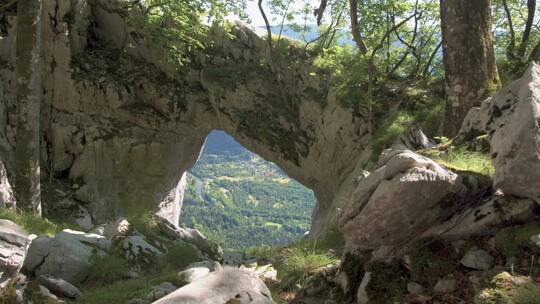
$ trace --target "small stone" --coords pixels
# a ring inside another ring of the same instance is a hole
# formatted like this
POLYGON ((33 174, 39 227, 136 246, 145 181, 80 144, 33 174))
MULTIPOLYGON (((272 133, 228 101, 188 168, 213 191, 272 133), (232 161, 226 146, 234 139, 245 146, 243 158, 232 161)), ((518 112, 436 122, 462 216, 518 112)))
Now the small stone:
POLYGON ((435 286, 433 290, 435 294, 447 294, 451 293, 456 290, 456 287, 457 283, 455 279, 451 278, 446 278, 442 279, 439 279, 435 286))
POLYGON ((407 288, 408 292, 415 295, 419 295, 424 293, 425 292, 425 288, 421 285, 415 282, 408 282, 407 284, 407 288))
POLYGON ((532 236, 531 235, 530 240, 531 242, 538 247, 540 247, 540 234, 537 234, 532 236))
POLYGON ((68 297, 72 298, 76 298, 82 294, 79 289, 70 283, 62 279, 55 278, 45 275, 40 275, 38 278, 39 283, 46 287, 48 289, 55 293, 68 297))
POLYGON ((466 267, 478 270, 488 270, 492 268, 493 262, 493 257, 489 253, 484 250, 480 249, 470 249, 461 260, 461 264, 466 267))
POLYGON ((175 285, 169 282, 164 282, 158 285, 154 286, 153 286, 151 291, 148 295, 147 297, 148 299, 153 301, 161 298, 169 294, 178 289, 175 285))

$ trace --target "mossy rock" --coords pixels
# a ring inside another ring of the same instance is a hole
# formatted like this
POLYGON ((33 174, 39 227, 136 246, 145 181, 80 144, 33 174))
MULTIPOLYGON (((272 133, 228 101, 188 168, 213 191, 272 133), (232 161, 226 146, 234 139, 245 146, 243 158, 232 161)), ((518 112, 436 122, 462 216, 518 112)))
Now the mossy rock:
POLYGON ((482 304, 505 304, 509 303, 514 304, 535 304, 540 302, 540 284, 533 282, 530 278, 521 276, 513 276, 506 272, 502 272, 492 277, 490 283, 490 287, 483 290, 476 296, 475 303, 482 304))
POLYGON ((451 244, 435 239, 423 239, 425 240, 420 240, 415 243, 410 253, 411 261, 411 277, 413 281, 418 282, 426 286, 434 286, 439 279, 457 271, 458 257, 456 252, 451 244))
POLYGON ((540 234, 540 223, 536 222, 520 226, 507 227, 501 230, 495 235, 495 246, 498 251, 507 258, 512 257, 520 257, 527 253, 532 254, 540 254, 540 249, 530 241, 530 237, 534 235, 540 234))
POLYGON ((383 262, 373 262, 366 265, 365 270, 371 273, 371 278, 367 286, 366 290, 371 303, 377 304, 392 303, 392 300, 398 300, 403 298, 403 295, 407 293, 407 285, 410 275, 406 267, 396 260, 389 263, 383 262))

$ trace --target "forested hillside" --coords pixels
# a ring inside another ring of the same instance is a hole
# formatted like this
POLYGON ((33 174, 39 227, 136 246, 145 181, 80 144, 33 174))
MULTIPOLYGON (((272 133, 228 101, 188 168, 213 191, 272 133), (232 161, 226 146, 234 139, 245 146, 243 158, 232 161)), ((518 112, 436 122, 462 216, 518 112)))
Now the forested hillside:
POLYGON ((200 158, 188 176, 188 181, 180 223, 185 226, 199 229, 207 236, 218 241, 226 248, 240 248, 253 246, 285 244, 299 238, 309 229, 311 214, 315 201, 312 191, 290 178, 274 164, 266 161, 244 148, 223 131, 214 131, 209 135, 204 149, 200 158))

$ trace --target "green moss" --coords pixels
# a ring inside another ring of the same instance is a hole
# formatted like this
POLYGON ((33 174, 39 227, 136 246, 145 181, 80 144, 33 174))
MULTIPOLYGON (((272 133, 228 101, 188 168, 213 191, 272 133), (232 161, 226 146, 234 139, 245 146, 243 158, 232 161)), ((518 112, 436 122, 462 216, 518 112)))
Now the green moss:
POLYGON ((403 298, 403 296, 407 291, 407 283, 409 276, 409 274, 406 268, 398 262, 394 261, 390 263, 376 262, 366 265, 366 271, 371 272, 371 278, 366 289, 368 295, 371 300, 370 302, 375 304, 380 303, 382 304, 395 302, 392 300, 398 300, 403 298))
POLYGON ((422 284, 432 286, 436 283, 438 279, 454 272, 457 268, 457 258, 454 249, 451 245, 439 240, 433 239, 425 239, 416 242, 410 253, 411 261, 411 279, 422 284))
POLYGON ((491 280, 489 288, 482 290, 478 296, 478 301, 474 303, 485 304, 537 304, 540 298, 540 285, 534 282, 530 278, 524 277, 513 277, 505 271, 494 276, 491 280))
POLYGON ((536 234, 540 234, 540 225, 537 221, 536 222, 521 226, 508 227, 501 230, 495 235, 495 246, 498 251, 506 257, 518 257, 524 253, 533 251, 537 253, 538 249, 530 242, 530 237, 536 234))
POLYGON ((81 230, 81 228, 76 225, 71 223, 61 222, 39 217, 33 214, 24 213, 15 211, 11 209, 0 208, 0 219, 6 219, 12 221, 20 227, 27 232, 40 235, 44 235, 53 236, 57 233, 65 229, 81 230))

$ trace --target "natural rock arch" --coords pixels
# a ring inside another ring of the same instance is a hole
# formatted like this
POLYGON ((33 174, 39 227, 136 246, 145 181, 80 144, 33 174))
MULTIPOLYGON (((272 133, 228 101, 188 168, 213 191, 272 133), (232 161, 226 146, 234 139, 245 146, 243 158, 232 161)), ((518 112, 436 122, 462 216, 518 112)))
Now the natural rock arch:
MULTIPOLYGON (((182 197, 184 172, 196 162, 207 134, 214 129, 223 129, 248 149, 277 164, 289 175, 313 190, 318 201, 314 216, 314 231, 335 220, 339 207, 348 195, 352 181, 348 176, 355 168, 369 137, 365 122, 336 99, 330 89, 323 71, 316 67, 302 49, 290 47, 287 56, 279 56, 277 63, 281 79, 280 83, 265 62, 269 55, 267 43, 245 26, 236 25, 227 36, 221 28, 213 28, 208 37, 208 48, 193 55, 195 61, 179 73, 161 60, 162 50, 151 48, 129 25, 113 4, 107 1, 93 1, 88 6, 82 1, 46 1, 43 14, 52 22, 44 22, 44 78, 43 130, 45 142, 42 162, 53 174, 68 176, 74 185, 76 199, 88 204, 95 219, 104 222, 120 215, 139 214, 145 210, 158 210, 173 222, 177 221, 179 201, 182 197), (331 210, 336 216, 326 216, 331 210)), ((0 102, 4 109, 14 109, 14 98, 10 93, 14 84, 13 26, 8 26, 9 34, 0 41, 0 61, 8 63, 0 67, 0 102)), ((0 121, 1 158, 11 161, 14 142, 11 112, 7 110, 0 121)), ((12 16, 9 23, 14 24, 12 16)))

